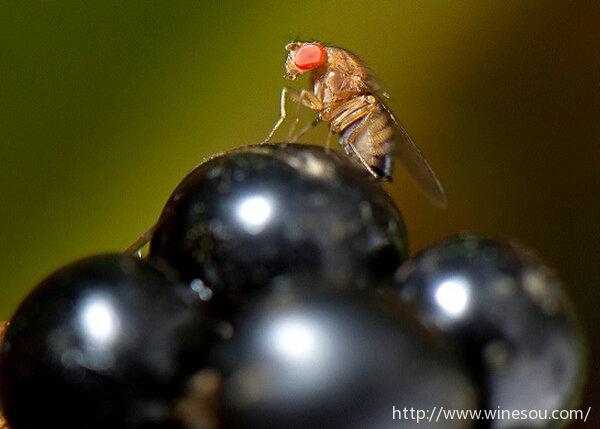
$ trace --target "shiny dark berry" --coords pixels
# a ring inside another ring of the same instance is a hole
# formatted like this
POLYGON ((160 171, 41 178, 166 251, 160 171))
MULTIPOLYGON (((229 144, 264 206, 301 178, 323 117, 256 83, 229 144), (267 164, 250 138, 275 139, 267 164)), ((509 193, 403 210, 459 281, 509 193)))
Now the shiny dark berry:
POLYGON ((172 401, 183 389, 188 375, 196 371, 204 361, 210 336, 208 323, 197 309, 197 300, 187 288, 176 287, 159 272, 144 261, 125 255, 101 255, 74 262, 51 275, 35 288, 20 306, 13 317, 5 336, 0 357, 0 395, 3 409, 12 429, 51 428, 166 428, 177 427, 170 417, 172 401))
MULTIPOLYGON (((202 164, 189 174, 172 194, 164 209, 151 243, 150 258, 167 260, 187 281, 198 279, 210 283, 229 305, 248 299, 252 291, 274 284, 285 284, 296 278, 310 276, 316 284, 340 289, 351 284, 360 288, 391 278, 398 263, 408 256, 407 236, 401 215, 379 183, 369 176, 367 172, 343 154, 308 145, 273 144, 246 147, 215 157, 202 164)), ((195 284, 199 290, 204 290, 202 284, 195 284)))
MULTIPOLYGON (((365 428, 416 427, 416 422, 408 418, 411 409, 431 409, 435 406, 451 408, 476 408, 478 395, 465 370, 458 362, 453 351, 444 347, 443 342, 424 329, 401 306, 388 304, 394 300, 362 292, 317 293, 296 288, 277 292, 246 307, 246 312, 233 322, 233 337, 214 352, 212 367, 219 369, 223 375, 222 402, 225 428, 365 428)), ((442 421, 437 427, 468 427, 463 421, 442 421)))
MULTIPOLYGON (((427 326, 445 333, 471 357, 471 368, 475 370, 485 389, 487 397, 487 408, 514 410, 549 410, 571 408, 580 393, 585 363, 583 338, 569 301, 554 274, 533 255, 517 245, 476 236, 463 236, 429 248, 403 265, 397 274, 397 283, 402 301, 415 307, 420 320, 427 326)), ((516 421, 498 419, 490 422, 492 427, 508 427, 516 421)), ((518 423, 528 427, 549 422, 520 420, 518 423)))

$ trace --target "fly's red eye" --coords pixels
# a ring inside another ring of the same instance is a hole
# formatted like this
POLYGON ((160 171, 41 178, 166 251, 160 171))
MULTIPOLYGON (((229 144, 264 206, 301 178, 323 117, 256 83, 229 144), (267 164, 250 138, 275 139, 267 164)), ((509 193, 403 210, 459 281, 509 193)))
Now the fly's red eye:
POLYGON ((325 61, 325 49, 322 45, 314 43, 316 44, 308 44, 304 45, 298 49, 294 56, 294 62, 297 68, 301 70, 309 70, 321 66, 325 61))

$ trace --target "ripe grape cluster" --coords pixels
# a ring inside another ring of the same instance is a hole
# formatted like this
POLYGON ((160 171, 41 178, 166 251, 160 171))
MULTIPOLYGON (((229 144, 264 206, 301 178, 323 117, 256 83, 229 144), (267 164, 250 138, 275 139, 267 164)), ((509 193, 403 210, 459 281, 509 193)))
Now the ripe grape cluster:
MULTIPOLYGON (((44 279, 19 306, 7 327, 0 354, 0 403, 11 429, 55 427, 70 428, 363 428, 412 427, 417 421, 398 420, 401 409, 559 409, 577 405, 584 371, 584 343, 573 309, 552 272, 522 246, 473 235, 451 237, 410 258, 407 234, 401 213, 381 186, 347 156, 308 145, 267 144, 236 149, 203 162, 184 179, 169 198, 152 233, 149 250, 142 255, 123 253, 96 255, 69 264, 44 279)), ((436 426, 452 428, 482 426, 482 421, 444 420, 436 426)), ((513 421, 488 421, 483 426, 509 427, 513 421)), ((542 423, 517 421, 522 426, 542 423)))

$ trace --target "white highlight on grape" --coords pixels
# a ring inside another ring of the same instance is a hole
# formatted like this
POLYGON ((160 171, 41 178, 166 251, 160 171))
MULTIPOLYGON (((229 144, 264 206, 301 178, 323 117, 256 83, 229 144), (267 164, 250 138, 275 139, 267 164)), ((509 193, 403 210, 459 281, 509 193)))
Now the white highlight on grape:
POLYGON ((253 196, 247 198, 241 202, 238 212, 239 219, 241 220, 247 232, 251 234, 258 234, 263 230, 270 219, 273 211, 273 205, 269 198, 262 196, 253 196))
POLYGON ((270 336, 274 349, 278 355, 291 363, 298 364, 311 364, 318 360, 319 342, 319 333, 316 328, 306 321, 298 318, 290 318, 279 321, 274 327, 270 336))
POLYGON ((449 315, 455 317, 461 316, 467 309, 469 302, 469 284, 464 280, 460 278, 455 278, 444 281, 440 284, 435 292, 435 299, 439 307, 440 307, 449 315))
POLYGON ((120 321, 111 302, 104 297, 94 296, 90 296, 84 306, 80 317, 81 325, 85 338, 89 340, 93 345, 99 347, 108 345, 116 339, 119 333, 120 321))

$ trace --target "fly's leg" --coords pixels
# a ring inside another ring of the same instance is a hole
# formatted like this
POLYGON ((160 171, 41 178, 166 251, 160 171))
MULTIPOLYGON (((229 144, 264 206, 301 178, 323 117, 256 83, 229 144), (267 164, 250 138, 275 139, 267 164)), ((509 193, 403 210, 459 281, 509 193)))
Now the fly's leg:
POLYGON ((286 98, 289 98, 295 102, 314 110, 321 110, 323 106, 322 102, 313 94, 305 89, 299 91, 288 87, 284 87, 281 92, 280 105, 280 115, 278 119, 275 123, 272 129, 263 143, 267 143, 270 141, 274 134, 281 125, 287 116, 286 105, 286 98))
POLYGON ((126 254, 136 255, 140 257, 142 256, 142 250, 145 245, 151 240, 154 233, 157 227, 157 224, 155 224, 141 235, 138 239, 129 246, 125 251, 126 254))
POLYGON ((371 175, 378 179, 380 178, 380 175, 376 173, 373 169, 360 154, 354 145, 355 140, 359 136, 361 132, 369 122, 374 111, 370 111, 364 118, 360 124, 355 127, 345 139, 345 143, 351 148, 353 152, 371 175))
POLYGON ((268 143, 271 139, 274 134, 284 121, 286 117, 286 109, 285 102, 287 93, 289 90, 286 86, 282 90, 280 98, 280 115, 271 130, 267 137, 262 143, 268 143))
POLYGON ((326 153, 329 153, 331 145, 331 141, 333 134, 333 130, 330 126, 328 133, 325 144, 325 149, 326 153))
POLYGON ((302 104, 300 103, 296 103, 297 105, 295 115, 292 123, 289 130, 287 138, 287 141, 292 141, 292 138, 295 132, 300 119, 300 115, 302 104))
POLYGON ((313 128, 317 126, 320 121, 318 115, 315 119, 308 124, 298 133, 290 139, 292 140, 290 141, 297 141, 307 132, 313 128))
POLYGON ((371 175, 377 178, 381 177, 373 169, 355 147, 355 140, 359 137, 366 127, 371 126, 371 121, 373 117, 378 111, 375 98, 370 95, 365 97, 358 97, 340 105, 337 109, 332 112, 334 118, 330 123, 331 130, 341 133, 354 123, 358 123, 348 134, 344 139, 344 144, 348 146, 371 175))

